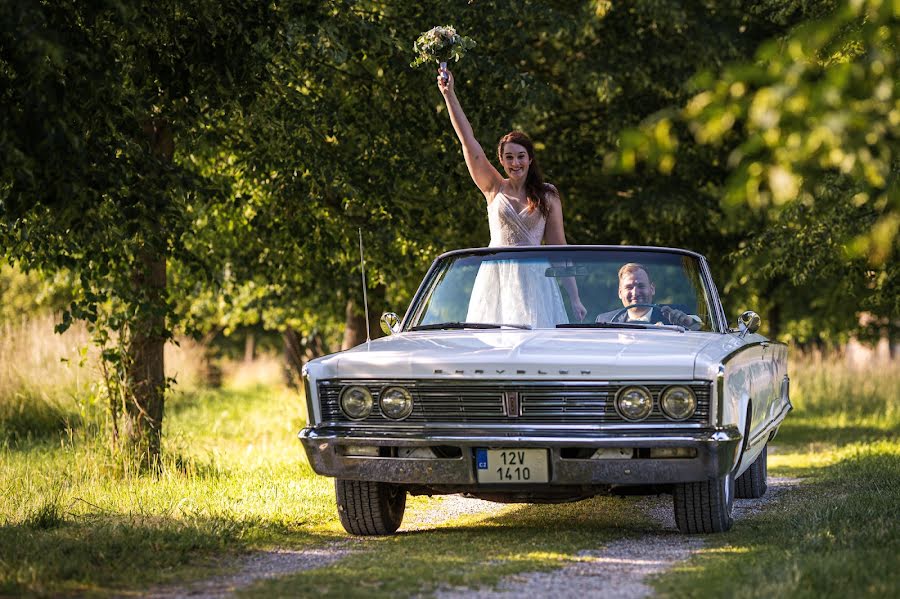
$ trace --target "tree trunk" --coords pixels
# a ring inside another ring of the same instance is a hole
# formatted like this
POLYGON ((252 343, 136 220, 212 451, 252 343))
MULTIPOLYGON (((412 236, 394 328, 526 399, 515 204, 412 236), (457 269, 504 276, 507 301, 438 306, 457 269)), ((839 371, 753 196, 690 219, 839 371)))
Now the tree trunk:
POLYGON ((351 348, 365 342, 367 336, 364 313, 353 299, 347 301, 345 312, 345 329, 341 349, 343 351, 351 348))
POLYGON ((295 329, 289 327, 282 333, 285 362, 285 382, 289 387, 298 388, 303 365, 311 359, 324 355, 327 351, 320 333, 316 330, 306 336, 301 337, 295 329))
MULTIPOLYGON (((160 451, 166 382, 164 368, 165 320, 160 311, 152 308, 141 310, 130 328, 127 369, 129 387, 128 400, 125 404, 125 432, 136 455, 140 456, 142 465, 158 471, 160 464, 160 451)), ((146 248, 140 266, 132 276, 135 286, 146 291, 149 306, 160 307, 166 284, 166 264, 164 256, 155 254, 146 248)))
POLYGON ((284 359, 285 360, 284 373, 285 383, 292 388, 298 388, 303 364, 303 350, 301 338, 297 331, 291 327, 287 327, 282 334, 284 359))
POLYGON ((246 363, 252 362, 255 358, 255 336, 252 331, 248 331, 245 339, 245 343, 243 361, 246 363))
MULTIPOLYGON (((147 224, 144 243, 131 278, 137 295, 135 315, 129 329, 130 334, 126 366, 128 382, 127 399, 125 403, 125 432, 133 450, 143 466, 155 471, 160 469, 161 441, 166 383, 164 368, 164 347, 167 335, 165 317, 166 272, 165 235, 159 220, 147 224)), ((174 138, 169 124, 164 120, 151 119, 143 123, 143 130, 151 153, 162 162, 172 162, 174 155, 174 138)))
MULTIPOLYGON (((346 303, 345 322, 345 330, 341 350, 346 350, 356 346, 366 341, 365 312, 361 302, 351 299, 346 303)), ((386 290, 384 285, 377 285, 368 292, 370 322, 369 326, 371 339, 375 339, 383 336, 379 322, 385 303, 386 290)))

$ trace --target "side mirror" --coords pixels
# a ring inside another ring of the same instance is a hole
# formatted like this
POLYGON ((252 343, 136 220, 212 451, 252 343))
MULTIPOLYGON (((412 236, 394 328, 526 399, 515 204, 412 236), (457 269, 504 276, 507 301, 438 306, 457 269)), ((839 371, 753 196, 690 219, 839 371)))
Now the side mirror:
POLYGON ((397 314, 392 312, 387 312, 382 314, 380 321, 381 328, 385 335, 391 335, 400 332, 401 326, 401 321, 397 314))
POLYGON ((761 320, 758 314, 753 311, 744 311, 738 318, 738 324, 739 334, 742 338, 749 333, 750 334, 756 333, 760 326, 761 320))

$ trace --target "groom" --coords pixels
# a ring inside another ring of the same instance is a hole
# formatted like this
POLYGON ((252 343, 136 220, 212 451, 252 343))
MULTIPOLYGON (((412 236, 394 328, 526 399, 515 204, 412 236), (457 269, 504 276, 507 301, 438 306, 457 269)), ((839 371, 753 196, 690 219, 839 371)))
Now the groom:
MULTIPOLYGON (((658 307, 633 307, 626 311, 615 310, 598 315, 595 322, 633 322, 643 322, 653 324, 659 323, 679 325, 691 330, 699 330, 703 324, 697 316, 689 315, 670 306, 658 307)), ((638 263, 627 263, 620 268, 618 275, 619 282, 618 291, 618 296, 625 307, 637 304, 652 304, 655 291, 655 287, 646 268, 638 263)))

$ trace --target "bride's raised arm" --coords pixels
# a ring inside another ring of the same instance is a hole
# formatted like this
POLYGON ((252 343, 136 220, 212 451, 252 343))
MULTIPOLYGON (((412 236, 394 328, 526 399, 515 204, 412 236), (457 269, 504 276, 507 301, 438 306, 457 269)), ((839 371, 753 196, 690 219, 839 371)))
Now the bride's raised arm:
POLYGON ((485 196, 489 202, 500 188, 503 178, 487 158, 483 149, 475 138, 472 128, 456 96, 454 88, 454 79, 452 74, 448 69, 446 82, 441 76, 440 71, 437 78, 438 86, 445 100, 453 127, 462 145, 464 158, 472 179, 485 196))

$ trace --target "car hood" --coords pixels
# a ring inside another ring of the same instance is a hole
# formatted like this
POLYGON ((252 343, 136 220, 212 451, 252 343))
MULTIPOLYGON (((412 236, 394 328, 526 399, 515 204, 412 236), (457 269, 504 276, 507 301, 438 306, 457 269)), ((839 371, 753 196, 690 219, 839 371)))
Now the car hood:
POLYGON ((723 336, 715 333, 681 332, 671 329, 656 330, 590 329, 576 329, 457 331, 428 331, 403 333, 365 343, 350 350, 317 359, 308 363, 308 372, 315 378, 463 378, 582 379, 686 379, 695 377, 695 362, 702 349, 723 336))

